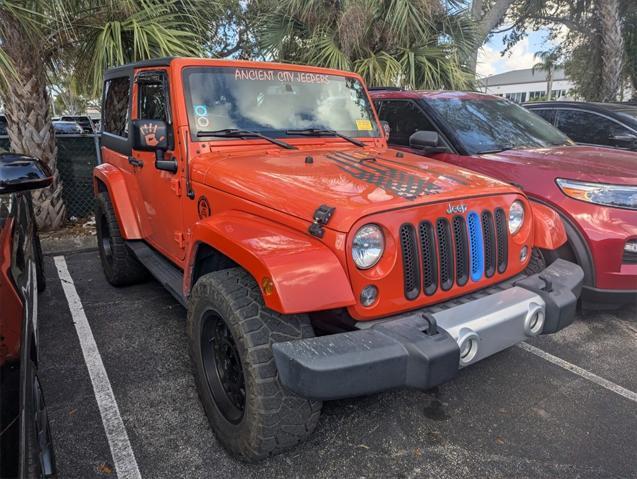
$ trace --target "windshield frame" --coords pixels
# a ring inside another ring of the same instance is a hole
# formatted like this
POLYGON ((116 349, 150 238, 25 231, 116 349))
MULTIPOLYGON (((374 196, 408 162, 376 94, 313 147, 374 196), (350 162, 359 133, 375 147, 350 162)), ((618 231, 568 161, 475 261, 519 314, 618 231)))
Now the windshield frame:
MULTIPOLYGON (((189 79, 189 73, 200 72, 204 73, 211 70, 231 70, 237 68, 255 70, 278 71, 314 74, 318 74, 312 69, 303 69, 296 65, 281 65, 281 68, 277 65, 240 65, 232 63, 231 64, 205 65, 195 65, 182 67, 180 74, 183 91, 183 101, 190 138, 194 142, 229 142, 246 141, 233 138, 198 136, 198 131, 203 131, 192 125, 191 112, 193 111, 192 96, 189 79)), ((321 75, 353 80, 361 84, 364 97, 370 112, 370 119, 372 130, 368 130, 369 134, 364 136, 354 135, 346 135, 362 141, 368 140, 375 141, 383 139, 382 129, 375 109, 365 83, 358 75, 347 72, 329 71, 320 71, 321 75)), ((288 134, 284 131, 295 128, 286 128, 278 130, 270 130, 260 129, 255 131, 275 139, 290 140, 302 142, 316 142, 317 137, 327 141, 334 140, 341 142, 348 141, 335 135, 328 135, 312 136, 296 134, 288 134)), ((347 134, 352 132, 343 130, 335 130, 340 133, 347 134)), ((255 137, 253 141, 264 141, 255 137)))
MULTIPOLYGON (((420 102, 426 110, 435 120, 448 137, 452 139, 457 149, 465 155, 474 156, 496 152, 496 150, 477 150, 465 141, 458 131, 436 107, 433 101, 451 101, 454 99, 458 99, 462 101, 472 101, 476 102, 499 101, 506 102, 516 107, 521 108, 530 114, 533 114, 533 112, 509 100, 499 97, 494 97, 487 95, 481 95, 485 98, 474 98, 471 96, 454 98, 436 97, 421 97, 420 102)), ((539 148, 544 148, 564 146, 570 146, 575 144, 568 137, 553 125, 542 118, 538 115, 536 115, 540 121, 544 123, 557 132, 565 139, 564 143, 558 145, 538 146, 517 146, 513 148, 502 148, 497 151, 505 151, 508 149, 523 150, 539 148)), ((480 95, 476 93, 473 95, 480 95)))

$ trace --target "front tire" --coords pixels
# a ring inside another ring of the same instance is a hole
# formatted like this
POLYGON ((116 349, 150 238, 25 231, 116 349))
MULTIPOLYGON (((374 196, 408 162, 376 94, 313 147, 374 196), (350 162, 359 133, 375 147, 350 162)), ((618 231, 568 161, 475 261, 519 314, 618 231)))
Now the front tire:
POLYGON ((251 276, 239 267, 206 274, 199 279, 192 290, 188 307, 188 330, 190 341, 190 350, 198 392, 211 426, 222 445, 233 455, 251 462, 279 453, 300 443, 312 433, 318 422, 322 403, 302 398, 287 390, 280 383, 271 347, 274 342, 314 337, 314 332, 306 315, 282 315, 266 308, 259 287, 251 276))
POLYGON ((109 197, 108 193, 102 192, 97 195, 96 202, 96 211, 95 215, 99 253, 104 273, 108 282, 115 286, 124 286, 138 283, 147 279, 149 275, 147 270, 136 258, 126 244, 119 227, 118 221, 109 197))

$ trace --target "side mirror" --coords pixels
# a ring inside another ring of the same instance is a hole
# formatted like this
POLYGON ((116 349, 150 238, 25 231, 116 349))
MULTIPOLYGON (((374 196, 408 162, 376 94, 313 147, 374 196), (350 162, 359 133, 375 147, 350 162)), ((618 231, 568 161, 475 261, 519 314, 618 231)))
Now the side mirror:
POLYGON ((167 171, 175 174, 178 170, 177 161, 164 159, 164 154, 168 149, 168 141, 167 134, 168 128, 166 122, 159 120, 147 120, 139 119, 133 121, 133 149, 140 151, 155 151, 155 169, 167 171))
POLYGON ((31 190, 47 187, 52 183, 53 179, 52 173, 48 167, 38 159, 29 156, 11 153, 0 153, 0 194, 5 194, 31 190))
POLYGON ((447 151, 446 147, 440 145, 440 139, 438 133, 434 131, 421 131, 417 131, 410 136, 409 141, 409 146, 414 149, 422 151, 424 153, 439 153, 447 151))
POLYGON ((609 135, 609 139, 614 142, 618 146, 627 148, 631 148, 637 145, 637 136, 633 134, 628 133, 620 134, 616 134, 612 133, 609 135))
POLYGON ((435 148, 439 146, 439 136, 437 132, 431 131, 417 131, 411 135, 409 139, 409 143, 410 147, 416 149, 435 148))
POLYGON ((133 149, 140 151, 155 151, 160 150, 165 151, 168 149, 167 126, 166 122, 158 120, 133 120, 133 149))

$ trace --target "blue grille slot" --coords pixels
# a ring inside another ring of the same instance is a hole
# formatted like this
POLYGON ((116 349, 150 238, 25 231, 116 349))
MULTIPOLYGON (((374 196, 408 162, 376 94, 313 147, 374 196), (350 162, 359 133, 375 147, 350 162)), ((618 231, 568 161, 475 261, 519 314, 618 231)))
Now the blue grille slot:
POLYGON ((474 282, 481 279, 484 273, 484 241, 480 217, 476 212, 472 211, 467 214, 467 224, 470 241, 470 258, 471 256, 470 267, 471 278, 474 282))

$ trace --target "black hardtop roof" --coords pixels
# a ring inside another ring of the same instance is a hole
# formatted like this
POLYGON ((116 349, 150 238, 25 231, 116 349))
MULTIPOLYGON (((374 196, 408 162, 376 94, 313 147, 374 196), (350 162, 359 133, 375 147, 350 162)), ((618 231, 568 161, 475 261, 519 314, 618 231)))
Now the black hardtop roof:
POLYGON ((169 66, 172 60, 177 57, 162 57, 153 59, 139 61, 107 69, 104 76, 105 79, 130 75, 132 71, 137 68, 164 66, 169 66))

